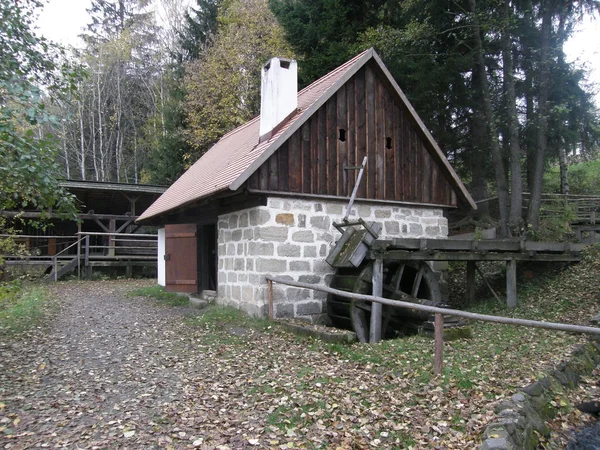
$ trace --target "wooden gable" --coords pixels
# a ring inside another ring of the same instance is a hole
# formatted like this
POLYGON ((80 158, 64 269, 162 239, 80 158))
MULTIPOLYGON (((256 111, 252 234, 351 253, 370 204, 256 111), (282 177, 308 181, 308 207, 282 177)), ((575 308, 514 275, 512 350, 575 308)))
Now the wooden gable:
POLYGON ((353 189, 357 171, 343 169, 347 166, 358 166, 367 155, 367 166, 357 196, 364 199, 439 205, 452 207, 457 205, 457 192, 434 157, 435 151, 403 102, 375 62, 370 61, 355 74, 330 98, 274 153, 247 179, 247 187, 254 190, 322 196, 349 197, 353 189))

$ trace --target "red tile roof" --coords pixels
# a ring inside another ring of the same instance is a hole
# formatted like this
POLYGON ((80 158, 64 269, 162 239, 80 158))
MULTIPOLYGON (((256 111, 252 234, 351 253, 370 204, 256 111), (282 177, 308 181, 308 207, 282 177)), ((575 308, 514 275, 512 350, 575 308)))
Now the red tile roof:
POLYGON ((259 116, 225 135, 192 166, 159 198, 141 215, 138 221, 144 221, 153 217, 159 216, 222 191, 238 189, 291 135, 353 75, 371 59, 375 59, 384 71, 428 136, 430 141, 441 157, 441 163, 451 171, 452 178, 458 182, 457 186, 470 204, 474 207, 474 202, 433 140, 399 88, 373 49, 368 49, 313 83, 298 93, 298 107, 296 113, 288 119, 275 134, 263 142, 259 142, 259 116))

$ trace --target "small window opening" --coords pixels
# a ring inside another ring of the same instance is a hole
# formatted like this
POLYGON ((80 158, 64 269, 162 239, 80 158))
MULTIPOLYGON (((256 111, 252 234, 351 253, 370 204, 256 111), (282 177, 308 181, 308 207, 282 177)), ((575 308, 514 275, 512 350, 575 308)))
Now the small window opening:
POLYGON ((341 142, 345 142, 346 140, 346 130, 344 129, 339 129, 339 139, 341 142))
POLYGON ((280 67, 285 69, 289 69, 290 65, 290 61, 280 60, 280 67))
POLYGON ((391 137, 386 137, 386 149, 391 149, 392 147, 392 141, 391 137))

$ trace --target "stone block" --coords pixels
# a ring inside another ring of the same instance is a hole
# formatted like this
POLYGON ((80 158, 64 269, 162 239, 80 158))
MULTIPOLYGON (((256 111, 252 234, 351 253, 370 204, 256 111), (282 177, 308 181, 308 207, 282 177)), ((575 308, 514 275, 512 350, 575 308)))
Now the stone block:
POLYGON ((402 224, 401 228, 402 230, 402 234, 407 234, 408 232, 408 225, 406 224, 402 224))
MULTIPOLYGON (((313 232, 309 230, 304 230, 306 231, 297 231, 292 234, 292 240, 296 242, 314 242, 314 234, 313 232)), ((286 233, 286 237, 287 239, 287 235, 286 233)))
POLYGON ((238 226, 241 228, 245 228, 249 226, 249 215, 247 211, 243 212, 239 215, 239 219, 238 226))
POLYGON ((231 243, 228 243, 226 247, 226 255, 229 256, 235 256, 236 254, 236 248, 235 244, 231 243))
POLYGON ((485 440, 479 448, 479 450, 512 450, 516 447, 506 439, 504 438, 491 438, 485 440))
POLYGON ((285 297, 288 302, 296 302, 309 299, 311 296, 311 291, 308 289, 289 287, 285 293, 285 297))
POLYGON ((241 283, 246 283, 248 280, 248 276, 247 272, 244 271, 237 274, 238 278, 238 281, 241 283))
POLYGON ((393 235, 399 235, 400 233, 400 224, 396 221, 385 221, 384 223, 384 227, 386 234, 393 235))
POLYGON ((248 251, 249 255, 254 256, 273 256, 275 247, 273 243, 261 242, 250 242, 248 247, 248 251))
POLYGON ((234 270, 235 270, 239 271, 244 270, 245 265, 245 261, 244 258, 235 258, 234 263, 234 270))
POLYGON ((243 235, 243 231, 241 229, 237 229, 232 232, 232 236, 231 237, 232 241, 239 241, 242 239, 243 235))
POLYGON ((313 216, 310 220, 311 227, 316 229, 329 230, 331 225, 331 221, 329 217, 327 216, 313 216))
POLYGON ((238 228, 238 215, 236 214, 231 214, 229 218, 229 228, 231 229, 238 228))
POLYGON ((277 249, 277 254, 278 256, 289 257, 300 257, 301 253, 301 246, 297 245, 287 244, 278 244, 277 249))
POLYGON ((414 223, 411 223, 409 227, 409 231, 411 235, 421 236, 423 233, 423 229, 422 225, 414 223))
POLYGON ((357 208, 356 206, 358 216, 365 219, 371 217, 371 206, 367 205, 357 205, 357 208))
POLYGON ((249 271, 254 271, 254 261, 252 258, 248 258, 246 261, 246 270, 249 271))
POLYGON ((264 224, 270 220, 271 216, 270 212, 268 210, 261 208, 255 208, 249 211, 249 222, 251 226, 259 226, 264 224))
POLYGON ((316 314, 320 314, 322 311, 322 302, 309 301, 307 302, 296 303, 295 308, 295 315, 300 316, 316 314))
POLYGON ((317 241, 323 241, 328 243, 332 243, 334 240, 333 236, 331 232, 327 232, 323 233, 318 233, 317 236, 317 241))
POLYGON ((281 209, 283 205, 282 199, 270 197, 268 200, 268 207, 275 209, 281 209))
POLYGON ((245 302, 252 302, 254 299, 254 295, 255 291, 253 286, 244 286, 242 289, 242 300, 245 302))
POLYGON ((220 285, 218 288, 218 296, 222 298, 226 296, 226 289, 224 285, 220 285))
POLYGON ((311 270, 310 266, 310 262, 308 261, 298 260, 300 261, 291 261, 289 266, 290 270, 291 271, 308 272, 311 270))
POLYGON ((287 271, 287 263, 285 260, 270 258, 259 258, 256 262, 256 271, 263 273, 281 273, 287 271))
POLYGON ((324 257, 326 257, 328 253, 328 246, 325 244, 321 244, 319 251, 319 256, 324 257))
POLYGON ((250 273, 249 275, 248 273, 248 282, 253 285, 259 285, 262 281, 263 276, 254 273, 250 273))
POLYGON ((229 227, 229 221, 227 220, 219 220, 218 223, 218 228, 219 230, 228 229, 229 227))
POLYGON ((230 283, 235 283, 238 281, 238 277, 237 272, 228 272, 227 278, 227 282, 230 283))
MULTIPOLYGON (((288 227, 282 226, 266 226, 266 227, 255 228, 255 237, 259 236, 258 239, 265 241, 274 241, 283 242, 287 240, 288 236, 288 227)), ((295 232, 298 233, 304 233, 302 232, 295 232)))
POLYGON ((292 303, 275 303, 274 306, 274 314, 276 318, 290 318, 294 317, 294 304, 292 303))
POLYGON ((231 258, 227 258, 225 259, 224 268, 226 270, 232 270, 233 268, 233 259, 231 258))
POLYGON ((282 205, 282 209, 286 211, 290 211, 292 208, 292 202, 288 201, 289 200, 284 200, 282 205))
POLYGON ((243 243, 239 243, 237 246, 237 254, 238 256, 242 256, 245 255, 245 247, 243 243))
POLYGON ((300 282, 312 284, 319 284, 321 281, 321 276, 315 275, 301 275, 298 280, 300 282))
POLYGON ((309 202, 303 201, 297 201, 293 203, 292 209, 295 210, 310 211, 313 205, 309 202))
POLYGON ((231 286, 231 297, 232 299, 240 301, 241 299, 241 287, 236 285, 232 285, 234 286, 231 286))
POLYGON ((427 226, 425 229, 425 235, 429 237, 436 237, 441 235, 441 230, 439 226, 427 226))
POLYGON ((326 204, 326 211, 328 215, 342 215, 345 207, 342 204, 338 203, 330 203, 326 204))
POLYGON ((376 210, 375 211, 375 218, 383 219, 384 218, 390 218, 391 216, 391 212, 390 210, 378 209, 376 210))
POLYGON ((295 224, 294 214, 290 213, 281 213, 276 215, 275 219, 276 223, 288 226, 291 226, 295 224))
POLYGON ((298 227, 301 228, 305 228, 306 226, 306 215, 304 214, 299 214, 298 217, 298 227))
POLYGON ((317 212, 322 212, 323 210, 323 205, 320 203, 315 203, 314 206, 314 211, 317 212))
POLYGON ((543 386, 540 382, 537 381, 528 385, 523 388, 523 392, 531 396, 540 396, 544 394, 545 390, 543 386))
POLYGON ((312 245, 305 245, 303 251, 303 256, 307 258, 312 258, 316 257, 317 253, 317 249, 316 246, 312 245))

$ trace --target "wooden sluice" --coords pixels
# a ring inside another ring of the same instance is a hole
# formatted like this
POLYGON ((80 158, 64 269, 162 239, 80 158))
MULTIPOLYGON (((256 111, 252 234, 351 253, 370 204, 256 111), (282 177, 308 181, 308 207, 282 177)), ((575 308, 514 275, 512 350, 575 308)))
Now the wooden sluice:
MULTIPOLYGON (((398 238, 390 240, 378 239, 379 228, 374 224, 366 224, 359 222, 336 224, 342 235, 327 258, 327 262, 337 270, 332 279, 330 286, 335 289, 360 294, 367 294, 429 306, 443 306, 437 277, 428 263, 434 261, 467 261, 467 302, 472 303, 474 299, 476 264, 481 261, 502 261, 506 263, 506 302, 509 309, 517 306, 517 261, 559 262, 575 262, 580 260, 584 244, 544 242, 499 239, 477 240, 455 239, 410 239, 398 238)), ((328 315, 336 325, 354 329, 362 342, 376 342, 392 330, 405 326, 433 328, 433 317, 418 311, 366 303, 359 300, 349 300, 341 296, 329 295, 328 300, 328 315)), ((444 321, 444 327, 461 326, 456 318, 448 317, 444 321)))

